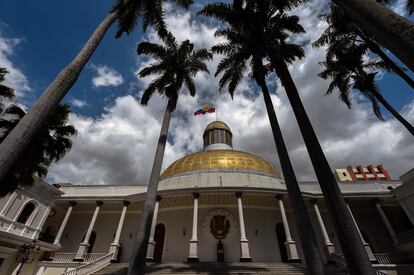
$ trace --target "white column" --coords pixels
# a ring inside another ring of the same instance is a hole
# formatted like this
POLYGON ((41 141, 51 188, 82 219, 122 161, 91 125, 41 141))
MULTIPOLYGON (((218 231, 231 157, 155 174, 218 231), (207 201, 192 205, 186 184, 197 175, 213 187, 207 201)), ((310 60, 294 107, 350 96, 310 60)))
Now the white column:
POLYGON ((160 203, 161 197, 159 196, 157 196, 156 202, 155 204, 153 217, 151 227, 149 242, 148 241, 147 255, 146 257, 147 261, 153 261, 154 259, 154 252, 156 243, 155 243, 154 239, 156 223, 157 223, 157 218, 159 206, 159 201, 160 203))
POLYGON ((396 234, 389 221, 382 208, 380 203, 378 201, 376 204, 377 211, 378 209, 379 214, 385 225, 392 239, 394 244, 397 244, 398 242, 398 238, 397 240, 396 234))
POLYGON ((243 262, 251 262, 251 259, 249 250, 248 239, 246 238, 245 227, 243 211, 242 200, 242 195, 241 191, 236 193, 238 208, 239 221, 240 233, 240 240, 241 254, 240 261, 243 262))
POLYGON ((356 227, 361 239, 361 240, 370 260, 370 261, 375 262, 377 261, 376 257, 375 257, 369 244, 365 241, 361 232, 356 221, 350 208, 348 202, 346 204, 350 214, 356 227))
POLYGON ((194 202, 193 213, 192 235, 190 242, 189 254, 188 261, 191 262, 197 262, 199 261, 198 252, 198 235, 197 237, 198 229, 198 205, 199 193, 193 193, 194 202))
POLYGON ((285 244, 288 256, 288 261, 295 262, 296 262, 300 261, 295 241, 292 239, 290 231, 286 214, 283 202, 283 196, 281 195, 277 195, 276 198, 278 201, 279 206, 281 214, 282 222, 284 227, 286 239, 285 244))
POLYGON ((74 261, 82 261, 84 260, 84 256, 88 249, 90 244, 89 245, 89 240, 99 212, 100 208, 103 203, 102 201, 97 201, 96 203, 96 207, 90 223, 88 228, 87 232, 83 241, 79 246, 78 250, 74 259, 74 261))
POLYGON ((113 262, 117 262, 118 260, 119 249, 121 245, 120 242, 119 242, 122 231, 123 226, 126 214, 127 208, 128 207, 130 203, 127 201, 123 201, 123 207, 119 221, 117 229, 114 240, 113 241, 110 245, 110 248, 109 253, 112 253, 112 256, 111 261, 113 262))
POLYGON ((323 235, 324 241, 329 255, 333 254, 335 251, 334 245, 333 244, 330 240, 325 226, 321 215, 317 204, 317 200, 311 200, 311 202, 313 205, 315 213, 317 217, 318 222, 323 235))
POLYGON ((76 202, 72 201, 70 201, 69 204, 69 206, 64 218, 56 236, 53 244, 58 245, 60 245, 60 240, 61 238, 68 221, 74 206, 76 206, 76 202))

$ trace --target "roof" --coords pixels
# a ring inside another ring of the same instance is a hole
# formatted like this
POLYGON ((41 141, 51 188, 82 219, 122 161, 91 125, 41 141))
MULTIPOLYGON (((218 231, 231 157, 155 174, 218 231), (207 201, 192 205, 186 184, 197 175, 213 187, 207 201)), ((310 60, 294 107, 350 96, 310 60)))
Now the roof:
POLYGON ((247 171, 252 172, 252 171, 273 176, 280 177, 280 173, 269 163, 265 160, 259 157, 246 152, 231 150, 214 150, 210 151, 206 151, 194 153, 177 160, 166 169, 161 176, 162 179, 173 176, 186 174, 199 171, 198 172, 215 170, 224 171, 247 171))

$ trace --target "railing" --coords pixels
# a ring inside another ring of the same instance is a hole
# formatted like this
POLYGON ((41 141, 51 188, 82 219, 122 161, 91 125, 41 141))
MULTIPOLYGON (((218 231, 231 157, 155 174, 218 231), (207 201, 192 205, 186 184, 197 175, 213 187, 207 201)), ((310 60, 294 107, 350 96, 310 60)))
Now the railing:
POLYGON ((92 262, 97 260, 109 254, 105 253, 86 253, 84 256, 84 262, 92 262))
POLYGON ((63 263, 72 262, 74 258, 76 255, 76 253, 55 253, 52 258, 52 262, 56 262, 63 263))
POLYGON ((374 255, 376 258, 378 262, 378 264, 387 265, 392 263, 391 259, 389 255, 390 254, 382 253, 375 253, 374 255))
MULTIPOLYGON (((93 273, 109 265, 111 261, 113 255, 114 254, 110 253, 104 256, 97 259, 93 261, 74 269, 66 272, 61 275, 88 275, 93 273)), ((101 254, 99 253, 93 253, 96 254, 101 254)))
MULTIPOLYGON (((345 258, 341 255, 335 254, 331 254, 332 257, 335 263, 340 269, 348 272, 348 269, 345 258)), ((388 273, 378 270, 376 270, 376 275, 388 275, 388 273)), ((387 255, 385 254, 379 254, 382 255, 387 255)))
MULTIPOLYGON (((63 263, 72 262, 76 255, 76 253, 55 253, 52 259, 52 262, 56 262, 63 263)), ((102 257, 107 255, 107 253, 85 253, 83 262, 88 262, 86 263, 92 262, 102 257)))
POLYGON ((13 221, 4 216, 0 216, 0 230, 6 232, 16 235, 18 235, 29 238, 33 239, 37 237, 38 235, 38 231, 34 227, 13 221))

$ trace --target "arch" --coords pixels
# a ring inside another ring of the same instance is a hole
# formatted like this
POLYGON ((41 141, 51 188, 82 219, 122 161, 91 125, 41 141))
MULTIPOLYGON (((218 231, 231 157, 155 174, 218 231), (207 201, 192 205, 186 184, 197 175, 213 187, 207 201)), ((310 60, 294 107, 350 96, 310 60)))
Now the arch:
POLYGON ((166 228, 164 224, 160 223, 156 225, 154 236, 155 246, 154 253, 154 257, 153 257, 155 262, 162 262, 163 251, 165 238, 166 228))
POLYGON ((19 211, 19 214, 17 215, 16 222, 21 223, 26 225, 30 225, 32 222, 36 213, 37 213, 37 204, 35 201, 31 200, 30 200, 26 202, 19 211))
POLYGON ((285 244, 286 240, 286 236, 284 227, 282 223, 277 223, 275 230, 281 257, 281 261, 284 262, 288 262, 288 256, 285 244))

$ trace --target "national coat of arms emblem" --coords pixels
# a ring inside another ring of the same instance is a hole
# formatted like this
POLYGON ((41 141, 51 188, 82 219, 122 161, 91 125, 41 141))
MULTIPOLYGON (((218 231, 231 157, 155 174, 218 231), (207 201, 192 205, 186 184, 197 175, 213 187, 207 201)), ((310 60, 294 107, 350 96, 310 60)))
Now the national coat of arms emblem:
POLYGON ((226 220, 226 216, 222 215, 215 215, 212 219, 210 223, 210 231, 214 236, 215 238, 219 240, 224 239, 229 232, 230 227, 230 223, 229 220, 226 220))

